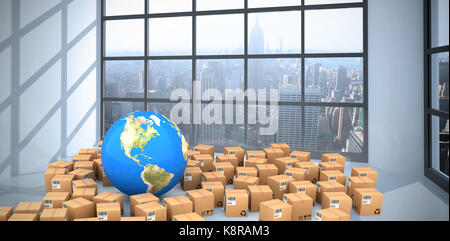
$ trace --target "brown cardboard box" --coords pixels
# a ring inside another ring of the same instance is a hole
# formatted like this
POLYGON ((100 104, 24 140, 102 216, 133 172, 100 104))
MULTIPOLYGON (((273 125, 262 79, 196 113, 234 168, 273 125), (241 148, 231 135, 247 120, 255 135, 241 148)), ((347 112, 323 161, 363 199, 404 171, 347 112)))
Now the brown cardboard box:
POLYGON ((309 152, 295 151, 290 154, 290 157, 296 159, 300 162, 310 162, 310 159, 311 153, 309 152))
POLYGON ((80 149, 78 154, 81 155, 92 155, 93 157, 93 159, 97 159, 98 148, 87 148, 85 149, 80 149))
POLYGON ((302 168, 307 170, 306 177, 306 179, 310 181, 315 184, 319 179, 319 166, 312 162, 296 162, 294 165, 294 167, 302 168))
POLYGON ((272 164, 257 164, 256 166, 258 171, 259 183, 261 185, 266 185, 267 183, 267 179, 272 176, 276 176, 278 174, 278 170, 276 166, 272 164))
POLYGON ((214 158, 215 154, 215 147, 211 145, 198 145, 193 148, 194 151, 200 154, 207 154, 214 158))
POLYGON ((283 201, 291 205, 292 207, 292 221, 302 221, 311 220, 312 218, 312 209, 314 205, 314 200, 309 196, 305 193, 287 193, 289 194, 284 194, 283 199, 283 201))
POLYGON ((97 144, 97 148, 101 148, 103 143, 103 142, 101 139, 97 144))
POLYGON ((322 154, 321 162, 336 162, 340 164, 345 166, 346 158, 340 154, 336 153, 330 153, 326 154, 322 154))
POLYGON ((272 191, 268 185, 257 185, 253 186, 248 186, 250 212, 259 212, 260 208, 260 203, 266 201, 272 200, 273 196, 273 192, 272 191))
POLYGON ((202 189, 198 189, 200 190, 191 190, 186 192, 190 199, 193 203, 194 212, 195 212, 202 216, 210 216, 214 215, 214 195, 212 192, 202 189))
POLYGON ((263 202, 260 203, 260 207, 259 220, 262 221, 291 221, 292 219, 292 205, 291 205, 277 199, 276 200, 272 200, 263 202))
POLYGON ((65 168, 48 168, 45 173, 44 175, 45 183, 45 191, 47 192, 51 192, 52 188, 52 183, 51 181, 54 176, 59 175, 63 175, 67 173, 65 168))
POLYGON ((67 221, 68 219, 68 210, 64 208, 55 208, 51 209, 44 209, 39 219, 41 221, 67 221))
POLYGON ((291 181, 293 181, 293 179, 284 175, 279 175, 275 176, 272 176, 267 179, 267 185, 269 185, 272 190, 274 195, 273 198, 282 200, 284 194, 288 192, 288 186, 291 181))
POLYGON ((374 188, 357 188, 354 192, 353 205, 353 209, 361 216, 381 215, 382 212, 383 200, 384 195, 378 191, 374 188))
POLYGON ((72 158, 72 162, 85 161, 94 161, 92 160, 97 159, 91 154, 82 154, 84 155, 77 154, 79 155, 74 155, 72 158))
POLYGON ((214 197, 214 207, 217 208, 223 208, 224 206, 224 202, 225 188, 222 182, 202 182, 202 189, 204 189, 209 191, 213 193, 214 197))
POLYGON ((154 195, 151 193, 142 193, 144 194, 133 195, 129 197, 130 199, 130 214, 131 216, 135 216, 135 208, 137 205, 144 204, 151 202, 155 202, 158 203, 160 202, 159 198, 154 195))
POLYGON ((79 188, 75 190, 74 190, 72 195, 70 199, 83 198, 85 199, 93 202, 93 197, 97 195, 97 189, 95 188, 79 188))
POLYGON ((39 221, 39 215, 35 213, 15 213, 7 220, 10 221, 39 221))
POLYGON ((266 154, 267 163, 270 164, 274 164, 276 158, 279 158, 284 157, 284 151, 278 148, 265 148, 264 150, 266 154))
POLYGON ((374 170, 371 168, 352 168, 351 175, 352 176, 358 176, 362 177, 366 176, 370 178, 376 182, 374 183, 377 183, 377 179, 378 173, 374 170))
POLYGON ((120 203, 97 203, 96 206, 97 217, 99 221, 120 221, 121 213, 120 203))
POLYGON ((200 168, 196 167, 190 167, 186 168, 184 173, 184 177, 181 182, 182 186, 184 191, 199 189, 201 188, 202 174, 202 172, 200 168))
POLYGON ((133 222, 140 221, 146 221, 146 217, 121 217, 120 221, 135 221, 133 222))
POLYGON ((314 219, 314 221, 350 221, 350 214, 344 212, 338 209, 332 208, 327 208, 329 209, 324 209, 316 211, 314 219))
POLYGON ((185 214, 180 214, 173 217, 173 221, 205 221, 205 219, 196 213, 187 213, 185 214))
POLYGON ((70 198, 70 193, 68 192, 48 192, 43 199, 43 205, 44 209, 61 208, 62 208, 62 203, 69 200, 70 198))
POLYGON ((137 205, 136 207, 135 214, 137 216, 142 216, 146 217, 146 221, 167 221, 167 208, 163 206, 156 202, 149 202, 149 203, 137 205))
POLYGON ((225 176, 222 172, 205 172, 207 173, 202 173, 202 181, 207 182, 213 182, 217 181, 222 183, 224 185, 228 184, 225 176))
POLYGON ((69 221, 73 221, 74 219, 85 218, 95 217, 96 216, 95 211, 95 203, 87 200, 83 198, 76 198, 78 199, 74 199, 64 202, 63 203, 63 208, 67 208, 68 212, 68 219, 69 221))
POLYGON ((345 168, 344 165, 341 164, 336 162, 322 162, 318 164, 319 166, 320 172, 325 171, 339 171, 343 173, 345 172, 345 168))
POLYGON ((345 186, 347 181, 347 177, 343 172, 335 170, 331 170, 333 171, 323 171, 320 173, 320 177, 319 181, 336 181, 345 186))
POLYGON ((242 189, 246 190, 248 186, 260 185, 259 184, 259 179, 258 177, 248 176, 239 176, 235 178, 234 183, 234 189, 242 189))
POLYGON ((225 216, 228 217, 248 217, 249 196, 246 190, 238 189, 228 189, 226 190, 225 191, 225 216))
POLYGON ((90 218, 82 218, 72 220, 74 221, 84 221, 82 222, 93 221, 97 222, 99 221, 97 217, 94 217, 90 218))
POLYGON ((97 184, 93 179, 89 178, 88 179, 76 180, 72 181, 73 187, 72 186, 73 191, 80 188, 95 188, 97 191, 97 184))
POLYGON ((325 192, 324 194, 323 192, 322 207, 323 209, 330 208, 335 208, 340 209, 340 210, 350 214, 351 213, 352 205, 352 199, 344 192, 325 192))
POLYGON ((94 170, 95 178, 98 180, 102 180, 103 176, 103 169, 102 160, 100 159, 95 159, 93 160, 94 164, 94 170))
POLYGON ((297 161, 297 159, 295 159, 288 157, 284 157, 280 158, 276 158, 274 161, 274 163, 278 170, 278 175, 283 174, 285 170, 286 170, 294 166, 294 162, 295 164, 297 161))
POLYGON ((192 159, 200 162, 200 168, 202 171, 203 172, 211 172, 213 169, 213 165, 214 159, 208 154, 197 154, 192 156, 192 159))
POLYGON ((13 207, 0 207, 0 221, 6 221, 10 218, 13 213, 13 207))
POLYGON ((267 159, 263 158, 251 158, 246 160, 244 166, 247 167, 256 167, 257 164, 267 164, 267 159))
POLYGON ((237 177, 242 176, 250 176, 257 177, 257 171, 256 167, 237 167, 236 170, 236 175, 237 177))
POLYGON ((167 208, 167 212, 168 220, 171 221, 173 220, 174 216, 182 214, 191 213, 193 212, 193 203, 190 199, 185 196, 178 196, 174 197, 168 197, 163 199, 163 205, 167 208))
POLYGON ((233 165, 233 176, 235 172, 235 170, 238 166, 238 159, 235 155, 231 155, 227 154, 225 155, 217 155, 216 158, 216 163, 231 163, 229 164, 233 165))
POLYGON ((72 189, 72 182, 74 178, 74 175, 56 175, 51 179, 52 187, 52 192, 67 192, 71 194, 73 190, 72 189))
POLYGON ((103 173, 102 182, 103 187, 112 186, 113 186, 113 185, 107 176, 103 169, 102 170, 102 175, 103 173))
POLYGON ((187 167, 199 167, 200 169, 201 165, 200 161, 194 160, 188 160, 187 165, 187 167))
POLYGON ((116 202, 120 203, 121 212, 123 213, 124 208, 123 203, 123 194, 118 193, 106 192, 102 192, 93 198, 94 203, 107 203, 116 202))
POLYGON ((317 203, 321 204, 323 199, 323 194, 326 192, 345 192, 345 186, 337 182, 331 181, 333 182, 326 181, 322 181, 324 182, 318 182, 317 185, 317 192, 316 199, 317 203))
POLYGON ((284 157, 289 157, 290 153, 290 146, 286 143, 272 143, 271 146, 273 148, 277 148, 282 150, 284 154, 284 157))
POLYGON ((200 153, 193 150, 188 150, 187 154, 187 158, 190 159, 191 159, 193 155, 197 154, 201 154, 200 153))
MULTIPOLYGON (((221 162, 217 163, 214 163, 214 168, 216 172, 220 172, 224 174, 227 181, 227 184, 233 184, 234 178, 234 174, 235 168, 231 163, 225 162, 221 162)), ((236 159, 237 161, 237 158, 236 159)))
POLYGON ((62 168, 66 169, 66 173, 73 171, 74 167, 74 163, 73 162, 63 161, 60 160, 52 163, 48 165, 48 168, 62 168))
POLYGON ((246 153, 246 160, 253 159, 251 158, 258 159, 265 159, 266 157, 266 153, 263 151, 255 151, 247 150, 246 153))
POLYGON ((370 178, 366 176, 361 177, 357 176, 352 176, 348 178, 347 187, 347 195, 348 195, 353 199, 354 194, 354 190, 360 188, 376 188, 376 185, 375 181, 370 178))
POLYGON ((230 155, 236 156, 238 160, 237 166, 241 167, 244 166, 244 149, 240 147, 224 147, 224 154, 227 155, 227 154, 230 155))
POLYGON ((94 170, 94 162, 92 161, 77 161, 79 162, 75 162, 74 166, 74 170, 80 169, 93 170, 94 170))
POLYGON ((312 183, 313 182, 307 181, 293 181, 289 183, 289 193, 305 193, 312 198, 314 202, 316 201, 317 191, 317 186, 312 183))
POLYGON ((306 175, 307 171, 306 169, 298 168, 290 168, 284 171, 284 175, 292 178, 296 181, 305 181, 306 179, 306 175))
POLYGON ((78 169, 68 173, 71 175, 74 175, 74 180, 78 180, 92 178, 92 179, 94 178, 94 174, 93 170, 79 169, 78 169))

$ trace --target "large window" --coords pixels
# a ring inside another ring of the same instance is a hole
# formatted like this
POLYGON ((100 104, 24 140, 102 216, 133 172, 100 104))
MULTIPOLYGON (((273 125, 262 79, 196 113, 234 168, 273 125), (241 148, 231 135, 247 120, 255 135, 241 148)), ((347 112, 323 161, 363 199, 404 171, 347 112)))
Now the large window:
POLYGON ((368 131, 367 0, 361 0, 135 0, 131 1, 103 0, 102 37, 102 114, 103 135, 114 122, 123 115, 138 110, 156 111, 168 117, 182 114, 171 111, 180 101, 189 107, 182 110, 188 112, 189 120, 179 125, 190 144, 212 144, 219 152, 223 146, 242 146, 248 149, 260 150, 274 142, 285 142, 291 145, 292 149, 309 151, 316 157, 325 152, 343 152, 350 160, 367 162, 368 152, 368 131), (270 105, 269 97, 276 98, 277 108, 253 102, 250 97, 227 99, 227 90, 241 90, 244 94, 254 89, 259 102, 261 97, 270 105), (190 94, 188 99, 171 99, 171 92, 181 88, 190 94), (261 132, 274 127, 276 132, 261 132), (265 94, 259 95, 259 90, 266 90, 265 94), (270 90, 275 90, 277 94, 273 95, 270 90))
POLYGON ((425 175, 436 183, 445 190, 449 192, 449 0, 424 0, 424 17, 425 29, 424 33, 425 53, 424 69, 425 77, 424 81, 425 99, 425 175))

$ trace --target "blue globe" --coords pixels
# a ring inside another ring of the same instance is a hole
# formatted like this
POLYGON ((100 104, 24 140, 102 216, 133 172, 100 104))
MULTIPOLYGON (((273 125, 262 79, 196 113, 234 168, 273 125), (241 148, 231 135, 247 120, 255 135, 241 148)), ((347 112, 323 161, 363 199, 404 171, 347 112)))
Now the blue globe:
POLYGON ((187 155, 188 145, 178 126, 162 115, 156 113, 144 111, 129 114, 116 121, 109 129, 103 141, 101 154, 104 171, 112 184, 122 192, 128 195, 142 194, 148 192, 152 193, 159 197, 173 188, 181 178, 185 170, 187 163, 187 155))

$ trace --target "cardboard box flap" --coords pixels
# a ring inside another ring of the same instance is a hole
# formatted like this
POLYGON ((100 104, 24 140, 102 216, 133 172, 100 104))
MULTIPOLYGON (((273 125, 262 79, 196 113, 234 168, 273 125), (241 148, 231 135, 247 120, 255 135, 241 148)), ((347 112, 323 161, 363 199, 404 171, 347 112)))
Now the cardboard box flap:
POLYGON ((315 187, 315 186, 312 182, 308 181, 293 181, 289 183, 297 187, 315 187))
POLYGON ((70 197, 70 193, 68 192, 48 192, 45 196, 43 200, 66 200, 70 197))
POLYGON ((336 218, 341 219, 346 216, 348 215, 348 214, 341 210, 336 208, 327 208, 329 209, 324 209, 317 211, 323 214, 321 215, 326 215, 331 218, 336 218))
POLYGON ((154 202, 150 202, 148 203, 136 205, 136 209, 140 209, 144 211, 144 212, 148 212, 156 210, 164 209, 165 207, 158 203, 154 202))
POLYGON ((274 199, 276 200, 271 200, 262 202, 259 204, 273 209, 289 207, 289 204, 286 203, 278 199, 274 199))
POLYGON ((185 169, 185 173, 202 173, 201 169, 198 167, 188 167, 185 169))
POLYGON ((69 206, 75 208, 81 207, 87 205, 92 204, 94 203, 90 201, 83 198, 78 198, 74 199, 67 201, 63 203, 63 207, 65 206, 69 206))
POLYGON ((67 209, 63 208, 55 208, 51 209, 44 209, 41 215, 39 216, 42 218, 49 218, 66 217, 67 213, 67 209))
POLYGON ((51 167, 46 170, 45 175, 62 175, 67 173, 67 170, 64 168, 59 168, 51 167))
POLYGON ((214 181, 212 182, 202 182, 202 186, 205 187, 224 187, 223 183, 221 182, 214 181))
POLYGON ((18 210, 23 211, 37 210, 41 209, 42 206, 43 208, 43 203, 41 202, 20 202, 16 208, 16 213, 18 210))
POLYGON ((355 192, 360 194, 363 195, 369 195, 367 194, 374 195, 379 195, 383 196, 384 195, 375 188, 357 188, 356 187, 355 192))
POLYGON ((196 190, 192 190, 185 192, 191 197, 195 197, 193 198, 197 197, 204 198, 209 197, 214 195, 210 192, 204 189, 198 189, 196 190))
POLYGON ((244 175, 243 177, 242 175, 237 177, 236 176, 235 181, 239 181, 244 182, 253 183, 259 180, 259 178, 258 177, 248 176, 244 175))
POLYGON ((292 201, 301 201, 302 203, 306 201, 313 201, 313 200, 310 196, 305 193, 291 193, 287 194, 283 194, 285 195, 283 196, 292 201))
POLYGON ((259 193, 268 192, 272 193, 272 192, 271 188, 267 185, 255 185, 253 186, 248 186, 249 191, 253 193, 257 192, 259 193))
POLYGON ((95 195, 96 191, 96 188, 78 188, 73 191, 73 195, 95 195))
POLYGON ((188 197, 184 196, 176 196, 174 197, 169 197, 164 199, 164 202, 168 204, 174 205, 181 204, 192 203, 192 202, 188 197))
POLYGON ((108 192, 102 192, 104 193, 100 193, 100 194, 94 197, 97 199, 99 199, 113 202, 114 201, 121 197, 122 195, 123 194, 108 192))
POLYGON ((348 177, 350 182, 353 183, 365 183, 363 184, 370 183, 374 183, 376 182, 372 179, 368 177, 351 176, 349 177, 348 177))
POLYGON ((225 190, 225 192, 226 196, 248 196, 248 194, 246 190, 242 189, 229 189, 225 190))
POLYGON ((159 203, 159 198, 154 195, 151 193, 142 193, 144 194, 133 195, 132 197, 136 200, 140 202, 153 201, 158 201, 159 203))
POLYGON ((73 180, 75 176, 71 174, 67 174, 65 175, 58 175, 54 176, 52 180, 73 180))
POLYGON ((118 209, 120 210, 120 204, 118 203, 98 203, 96 204, 97 212, 105 210, 118 209))

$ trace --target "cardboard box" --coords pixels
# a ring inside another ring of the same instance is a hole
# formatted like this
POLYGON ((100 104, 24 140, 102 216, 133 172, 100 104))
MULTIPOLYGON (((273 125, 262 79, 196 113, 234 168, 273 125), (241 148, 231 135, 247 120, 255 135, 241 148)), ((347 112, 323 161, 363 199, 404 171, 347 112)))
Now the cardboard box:
POLYGON ((109 179, 103 169, 102 171, 103 175, 102 179, 102 183, 103 187, 113 186, 112 182, 109 179))
POLYGON ((323 209, 330 208, 335 208, 345 212, 349 214, 351 213, 352 205, 352 199, 344 192, 324 192, 323 195, 322 203, 322 207, 323 209))
POLYGON ((72 199, 83 198, 85 199, 93 202, 93 198, 97 195, 97 189, 95 188, 79 188, 75 190, 74 190, 72 195, 71 196, 72 199))
POLYGON ((322 154, 321 162, 336 162, 340 164, 345 166, 346 158, 340 154, 336 153, 330 153, 326 154, 322 154))
POLYGON ((213 165, 214 159, 208 154, 197 154, 192 156, 192 159, 200 162, 200 168, 202 171, 203 172, 211 172, 213 169, 213 165))
POLYGON ((345 186, 337 182, 331 181, 322 181, 324 182, 319 182, 316 184, 317 188, 317 192, 316 199, 317 203, 322 204, 323 194, 326 192, 345 192, 345 186))
POLYGON ((67 192, 71 194, 73 190, 72 189, 72 182, 74 179, 74 175, 73 175, 67 174, 69 175, 58 175, 54 176, 51 180, 52 186, 52 192, 67 192))
POLYGON ((283 157, 281 158, 276 158, 274 161, 274 163, 278 170, 278 175, 283 174, 286 169, 292 168, 297 161, 297 159, 295 159, 288 157, 283 157))
POLYGON ((292 205, 291 205, 280 200, 271 200, 269 201, 262 202, 260 203, 260 207, 259 220, 262 221, 291 221, 292 219, 292 205))
POLYGON ((248 186, 249 202, 250 213, 251 212, 259 212, 260 210, 260 203, 266 201, 272 200, 273 196, 273 192, 272 191, 268 185, 257 185, 253 186, 248 186))
POLYGON ((238 161, 237 166, 240 167, 244 166, 244 149, 240 147, 224 147, 224 154, 227 155, 232 155, 236 157, 237 157, 238 161))
POLYGON ((94 203, 105 203, 118 202, 120 205, 122 215, 123 213, 124 208, 123 205, 123 194, 118 193, 106 192, 102 192, 94 197, 93 199, 94 203))
POLYGON ((267 183, 267 179, 272 176, 276 176, 278 174, 278 170, 276 166, 272 164, 257 164, 256 166, 258 171, 259 183, 261 185, 266 185, 267 183))
POLYGON ((277 148, 282 150, 284 154, 284 157, 288 157, 290 154, 290 146, 286 143, 272 143, 271 146, 273 148, 277 148))
POLYGON ((121 213, 120 203, 97 203, 96 206, 97 217, 99 221, 120 221, 121 213))
POLYGON ((327 208, 329 209, 324 209, 316 211, 314 221, 350 221, 350 214, 344 212, 338 209, 332 208, 327 208))
POLYGON ((97 182, 90 178, 87 179, 77 180, 72 181, 72 188, 74 192, 76 189, 85 188, 95 188, 97 191, 97 182))
POLYGON ((51 192, 52 190, 52 183, 51 181, 54 176, 59 175, 63 175, 67 173, 66 169, 64 168, 48 168, 44 174, 45 184, 45 191, 47 192, 51 192))
POLYGON ((193 150, 188 150, 187 153, 187 158, 190 159, 191 159, 193 155, 197 154, 201 154, 200 153, 193 150))
POLYGON ((20 202, 16 208, 15 211, 15 213, 35 213, 39 215, 42 213, 43 207, 43 203, 41 202, 20 202))
POLYGON ((100 159, 95 159, 93 160, 94 166, 94 170, 95 178, 98 180, 102 180, 103 176, 103 169, 102 160, 100 159))
POLYGON ((360 216, 364 216, 381 215, 382 212, 383 200, 384 195, 378 191, 374 188, 357 188, 354 192, 353 204, 353 208, 360 216))
POLYGON ((274 197, 272 198, 282 200, 284 194, 288 192, 288 186, 291 181, 293 181, 293 179, 284 175, 279 175, 275 176, 272 176, 267 179, 267 185, 272 189, 274 197))
POLYGON ((354 190, 360 188, 376 188, 376 185, 375 181, 370 178, 366 176, 361 177, 357 176, 352 176, 348 178, 347 187, 347 195, 348 195, 353 199, 354 194, 354 190))
POLYGON ((283 199, 283 201, 291 205, 292 207, 292 221, 302 221, 311 220, 312 218, 312 211, 314 204, 314 200, 309 196, 305 193, 287 193, 289 194, 284 194, 283 199))
POLYGON ((225 191, 225 216, 228 217, 248 217, 249 196, 246 190, 238 189, 228 189, 226 190, 225 191))
POLYGON ((10 218, 13 213, 13 207, 0 207, 0 221, 6 221, 10 218))
POLYGON ((94 170, 94 162, 92 161, 77 161, 79 162, 75 162, 74 166, 74 170, 80 169, 93 170, 94 170))
POLYGON ((91 178, 92 179, 94 178, 94 174, 93 170, 79 169, 69 172, 70 175, 74 175, 74 180, 79 180, 91 178))
POLYGON ((290 154, 290 157, 296 159, 300 162, 310 162, 311 153, 309 152, 295 151, 290 154))
POLYGON ((134 222, 139 221, 146 221, 146 217, 121 217, 120 221, 130 221, 134 222))
POLYGON ((78 199, 74 199, 64 202, 63 203, 63 208, 66 208, 68 212, 68 220, 71 221, 81 218, 89 218, 94 217, 96 216, 95 211, 95 203, 90 201, 83 198, 76 198, 78 199))
POLYGON ((82 154, 84 155, 77 154, 79 155, 74 155, 72 158, 72 162, 84 161, 88 161, 92 162, 95 159, 93 155, 89 154, 82 154))
POLYGON ((202 216, 210 216, 214 215, 214 200, 215 198, 213 193, 209 191, 202 189, 198 189, 200 190, 191 190, 186 192, 190 199, 193 203, 194 212, 195 212, 202 216))
POLYGON ((68 192, 48 192, 43 199, 43 205, 44 209, 51 209, 58 208, 62 208, 62 203, 69 200, 70 198, 70 193, 68 192))
POLYGON ((82 218, 72 220, 74 221, 81 221, 85 222, 92 221, 98 222, 99 221, 97 217, 94 217, 90 218, 82 218))
POLYGON ((135 215, 137 216, 141 216, 146 217, 146 221, 167 221, 167 208, 155 202, 149 202, 149 203, 137 205, 135 211, 135 215))
POLYGON ((217 208, 222 208, 225 206, 224 205, 225 185, 221 182, 202 182, 202 189, 204 189, 213 193, 214 197, 214 207, 217 208))
POLYGON ((370 168, 352 168, 351 175, 351 176, 368 177, 375 181, 376 184, 377 182, 377 178, 378 174, 374 169, 370 168))
POLYGON ((49 168, 64 168, 66 171, 66 173, 73 171, 74 167, 74 163, 72 162, 64 161, 60 160, 49 164, 48 167, 49 168))
POLYGON ((163 204, 167 209, 167 216, 169 221, 172 221, 175 215, 176 216, 181 214, 192 213, 193 211, 193 203, 190 199, 185 196, 177 196, 173 197, 168 197, 163 199, 163 204))
POLYGON ((93 157, 93 159, 97 159, 98 148, 86 148, 84 149, 80 149, 78 154, 81 155, 92 155, 93 157))
POLYGON ((266 157, 266 153, 263 151, 255 151, 247 150, 246 153, 246 161, 250 159, 265 159, 266 157))
POLYGON ((260 185, 259 184, 259 179, 258 177, 248 176, 238 176, 240 177, 236 177, 234 181, 234 189, 242 189, 246 190, 248 186, 260 185))
POLYGON ((207 154, 214 158, 215 154, 215 147, 211 145, 198 145, 193 148, 193 151, 198 153, 201 154, 207 154))
POLYGON ((196 167, 190 167, 186 168, 184 173, 184 177, 181 182, 182 187, 184 191, 199 189, 201 188, 202 174, 202 172, 200 168, 196 167))
POLYGON ((155 202, 158 203, 160 202, 159 198, 154 195, 151 193, 142 193, 144 194, 139 194, 130 196, 130 214, 131 216, 135 216, 135 208, 137 205, 144 204, 151 202, 155 202))
POLYGON ((68 219, 68 210, 64 208, 55 208, 51 209, 44 209, 39 219, 41 221, 67 221, 68 219))
POLYGON ((289 193, 304 193, 311 197, 315 203, 316 200, 317 192, 317 186, 312 183, 313 182, 307 181, 291 181, 289 184, 289 193))
POLYGON ((323 162, 319 163, 319 168, 320 172, 325 171, 339 171, 343 173, 345 172, 345 168, 344 165, 341 164, 336 162, 323 162))
POLYGON ((194 160, 188 160, 187 165, 187 167, 199 167, 200 169, 201 165, 200 161, 194 160))
POLYGON ((236 170, 236 175, 237 177, 242 176, 251 176, 256 177, 258 176, 257 173, 258 172, 256 168, 257 167, 237 167, 236 170))
POLYGON ((10 221, 39 221, 39 215, 35 213, 15 213, 7 220, 10 221))
POLYGON ((233 167, 233 175, 235 174, 236 170, 237 167, 239 166, 238 163, 239 162, 237 157, 235 155, 231 155, 228 154, 224 155, 217 155, 216 158, 216 163, 230 163, 233 167))
POLYGON ((331 171, 324 171, 320 172, 320 176, 319 181, 336 181, 345 186, 347 181, 347 177, 343 172, 335 170, 331 171))
POLYGON ((267 163, 270 164, 274 164, 276 158, 279 158, 284 157, 284 151, 278 148, 265 148, 264 150, 266 154, 267 163))
POLYGON ((312 162, 296 162, 294 165, 294 167, 302 168, 306 170, 307 170, 306 175, 306 179, 310 181, 314 184, 319 180, 319 166, 312 162))
MULTIPOLYGON (((234 178, 235 167, 230 163, 228 162, 220 162, 218 163, 214 163, 214 167, 216 172, 220 172, 224 174, 227 182, 227 184, 233 184, 234 178)), ((236 159, 237 161, 237 158, 236 159)))
POLYGON ((306 169, 298 168, 290 168, 284 171, 284 175, 292 178, 293 180, 298 181, 305 181, 306 179, 306 175, 307 171, 306 169))
POLYGON ((173 221, 205 221, 205 219, 196 213, 185 213, 187 214, 183 214, 177 215, 173 217, 173 221))
POLYGON ((244 166, 247 167, 256 167, 257 164, 267 164, 267 159, 263 158, 251 158, 246 160, 244 166))
POLYGON ((227 180, 225 176, 222 172, 205 172, 207 173, 202 173, 202 181, 207 182, 213 182, 217 181, 223 183, 221 184, 225 185, 227 184, 227 180))

